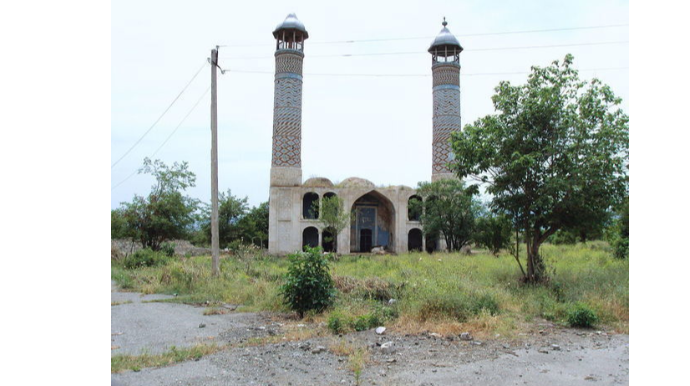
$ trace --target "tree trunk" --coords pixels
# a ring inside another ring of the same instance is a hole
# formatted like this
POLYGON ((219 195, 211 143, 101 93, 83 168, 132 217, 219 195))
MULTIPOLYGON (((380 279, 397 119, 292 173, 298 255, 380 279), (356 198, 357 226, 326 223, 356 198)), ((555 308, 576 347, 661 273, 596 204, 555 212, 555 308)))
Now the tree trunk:
POLYGON ((534 284, 542 282, 546 277, 544 272, 545 268, 543 260, 539 253, 539 248, 541 244, 538 240, 528 240, 527 248, 528 260, 528 268, 527 277, 525 278, 528 283, 532 283, 534 284))

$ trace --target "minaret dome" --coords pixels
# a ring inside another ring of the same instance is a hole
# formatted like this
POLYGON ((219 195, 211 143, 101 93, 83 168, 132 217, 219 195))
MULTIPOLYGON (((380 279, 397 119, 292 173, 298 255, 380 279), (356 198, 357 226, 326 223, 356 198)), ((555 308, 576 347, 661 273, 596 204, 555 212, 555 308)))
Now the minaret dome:
POLYGON ((309 35, 303 23, 299 21, 294 13, 290 13, 282 23, 278 24, 276 28, 273 32, 273 35, 277 42, 276 50, 286 49, 295 50, 302 52, 304 47, 304 42, 309 36, 309 35))
POLYGON ((428 52, 432 54, 432 63, 455 63, 459 64, 459 56, 463 49, 456 37, 451 33, 447 27, 447 23, 444 17, 443 28, 434 40, 428 50, 428 52))

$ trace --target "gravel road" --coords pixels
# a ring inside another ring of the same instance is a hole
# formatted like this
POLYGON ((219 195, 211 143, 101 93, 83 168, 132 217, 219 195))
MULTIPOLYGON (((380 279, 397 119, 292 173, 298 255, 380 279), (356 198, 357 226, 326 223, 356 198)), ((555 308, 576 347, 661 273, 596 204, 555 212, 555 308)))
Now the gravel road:
MULTIPOLYGON (((342 337, 322 337, 299 341, 227 349, 200 359, 162 368, 145 368, 138 372, 131 371, 111 375, 112 384, 128 386, 179 385, 356 385, 356 379, 346 356, 338 356, 331 349, 340 342, 369 348, 369 358, 359 380, 361 385, 482 385, 491 386, 514 385, 627 385, 629 381, 629 336, 588 330, 564 329, 547 323, 539 325, 516 340, 463 341, 456 337, 441 337, 434 334, 410 335, 377 335, 373 330, 349 334, 342 337)), ((264 314, 231 312, 223 315, 203 315, 204 308, 170 303, 145 303, 164 296, 118 292, 113 286, 112 302, 133 302, 111 306, 112 354, 122 353, 139 354, 144 350, 150 353, 165 351, 172 345, 180 347, 193 345, 198 342, 232 344, 245 341, 249 338, 283 334, 287 326, 264 314)), ((308 329, 314 326, 298 325, 308 329)))

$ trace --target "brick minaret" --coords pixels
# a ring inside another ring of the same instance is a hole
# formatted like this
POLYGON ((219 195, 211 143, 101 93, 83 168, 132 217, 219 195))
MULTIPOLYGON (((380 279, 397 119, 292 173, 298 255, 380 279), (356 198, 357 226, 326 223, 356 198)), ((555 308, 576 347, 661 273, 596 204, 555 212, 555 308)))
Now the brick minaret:
POLYGON ((276 62, 275 79, 272 160, 270 186, 296 186, 302 183, 301 162, 302 72, 304 41, 309 37, 304 25, 296 18, 295 14, 289 14, 285 21, 277 26, 273 34, 276 40, 276 47, 275 58, 276 62))
POLYGON ((455 177, 447 165, 453 158, 452 150, 449 141, 452 132, 461 130, 460 102, 460 68, 459 55, 463 49, 456 38, 446 27, 447 23, 444 17, 443 28, 430 47, 428 51, 432 56, 433 88, 433 102, 432 181, 455 177))

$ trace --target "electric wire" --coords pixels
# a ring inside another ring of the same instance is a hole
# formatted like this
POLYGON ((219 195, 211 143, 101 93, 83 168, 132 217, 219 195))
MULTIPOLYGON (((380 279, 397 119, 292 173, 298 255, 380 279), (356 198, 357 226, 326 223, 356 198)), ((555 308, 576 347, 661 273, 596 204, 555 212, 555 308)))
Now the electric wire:
MULTIPOLYGON (((163 147, 171 138, 177 131, 189 116, 196 108, 203 99, 207 94, 211 87, 210 85, 184 117, 175 128, 168 136, 164 141, 150 156, 152 159, 163 147)), ((124 179, 111 188, 111 192, 125 182, 138 173, 139 170, 136 170, 133 172, 124 179)))
POLYGON ((111 169, 113 168, 139 144, 143 139, 156 125, 170 109, 185 91, 188 87, 194 80, 205 66, 208 64, 205 60, 204 63, 180 92, 165 110, 158 118, 149 128, 129 149, 117 160, 111 165, 111 169))

